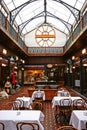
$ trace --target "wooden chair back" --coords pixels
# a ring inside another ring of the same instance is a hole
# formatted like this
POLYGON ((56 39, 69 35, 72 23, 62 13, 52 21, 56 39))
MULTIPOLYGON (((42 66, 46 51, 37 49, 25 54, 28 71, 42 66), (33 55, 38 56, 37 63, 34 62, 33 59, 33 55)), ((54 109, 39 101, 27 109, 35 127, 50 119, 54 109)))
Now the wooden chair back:
POLYGON ((5 130, 5 126, 4 123, 0 122, 0 130, 5 130))
POLYGON ((61 98, 60 103, 58 107, 59 108, 59 112, 60 120, 63 116, 64 120, 67 120, 65 121, 69 122, 72 110, 72 100, 68 98, 66 99, 62 99, 61 98))
POLYGON ((16 99, 13 103, 13 110, 24 110, 24 101, 22 100, 16 99))
POLYGON ((86 130, 87 130, 87 121, 86 123, 86 130))
POLYGON ((86 105, 85 100, 81 99, 75 99, 73 102, 73 109, 76 110, 84 110, 86 106, 85 107, 85 103, 86 105))
POLYGON ((32 102, 31 104, 31 108, 34 110, 42 110, 42 103, 38 102, 34 101, 36 102, 32 102))
POLYGON ((79 130, 77 129, 72 126, 62 126, 57 129, 58 130, 79 130))
POLYGON ((66 106, 71 107, 72 101, 71 99, 67 98, 63 99, 61 99, 59 103, 60 106, 66 106))
POLYGON ((27 130, 25 129, 30 130, 39 130, 39 125, 37 123, 31 122, 18 122, 16 125, 17 130, 27 130))

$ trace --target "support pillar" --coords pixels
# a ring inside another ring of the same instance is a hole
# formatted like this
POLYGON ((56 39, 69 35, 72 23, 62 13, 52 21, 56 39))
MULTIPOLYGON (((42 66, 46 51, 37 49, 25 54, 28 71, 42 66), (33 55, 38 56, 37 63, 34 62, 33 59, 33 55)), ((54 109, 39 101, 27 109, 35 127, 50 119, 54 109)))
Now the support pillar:
POLYGON ((83 88, 84 90, 83 86, 82 73, 82 57, 80 57, 80 93, 83 94, 83 88))

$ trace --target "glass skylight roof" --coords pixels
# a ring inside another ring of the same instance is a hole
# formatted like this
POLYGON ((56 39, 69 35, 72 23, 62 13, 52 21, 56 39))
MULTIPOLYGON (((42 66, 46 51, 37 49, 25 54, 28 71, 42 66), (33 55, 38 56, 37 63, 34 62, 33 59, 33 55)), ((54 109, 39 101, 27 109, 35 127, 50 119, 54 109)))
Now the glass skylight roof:
POLYGON ((10 11, 11 11, 12 22, 16 21, 16 22, 19 27, 21 31, 20 31, 24 36, 26 35, 37 27, 45 22, 50 24, 52 26, 57 30, 66 35, 66 36, 68 35, 71 28, 73 24, 73 23, 78 22, 79 15, 79 11, 80 11, 85 1, 86 0, 4 0, 9 10, 10 11), (24 3, 26 6, 23 7, 24 3), (16 14, 19 11, 19 12, 16 16, 16 14), (20 9, 20 11, 18 10, 20 9), (73 15, 72 13, 73 11, 73 15), (15 16, 17 17, 14 17, 15 16))

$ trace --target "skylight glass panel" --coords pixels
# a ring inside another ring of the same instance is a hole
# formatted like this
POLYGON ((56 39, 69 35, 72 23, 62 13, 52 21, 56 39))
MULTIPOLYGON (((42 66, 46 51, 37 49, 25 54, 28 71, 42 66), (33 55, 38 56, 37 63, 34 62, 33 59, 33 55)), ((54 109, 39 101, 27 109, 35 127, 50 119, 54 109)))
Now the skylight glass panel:
POLYGON ((24 7, 24 11, 23 9, 20 13, 21 18, 23 15, 23 19, 22 17, 23 21, 27 21, 26 20, 34 17, 39 14, 39 13, 43 11, 43 8, 39 6, 38 8, 33 10, 34 9, 30 8, 30 5, 28 6, 25 8, 24 7))
MULTIPOLYGON (((54 15, 57 15, 58 17, 61 17, 64 16, 65 13, 64 12, 65 12, 65 9, 63 7, 57 7, 58 9, 55 8, 55 6, 50 6, 50 5, 47 7, 47 11, 53 13, 54 15), (63 8, 62 10, 60 9, 63 8), (58 10, 59 9, 59 10, 58 10)), ((70 12, 67 13, 70 14, 70 12)), ((66 14, 66 15, 68 15, 66 14)), ((67 10, 66 10, 67 11, 67 10)))
MULTIPOLYGON (((46 0, 46 8, 48 12, 53 14, 55 16, 71 24, 73 24, 75 20, 74 16, 71 14, 70 10, 65 7, 64 5, 59 2, 55 0, 46 0)), ((19 25, 24 22, 34 17, 43 11, 44 11, 44 1, 40 0, 36 0, 38 1, 31 2, 20 11, 15 20, 16 20, 17 24, 19 25)), ((7 5, 10 11, 11 10, 12 10, 23 4, 30 1, 26 0, 4 0, 7 5)), ((64 2, 69 5, 78 9, 82 9, 81 8, 85 0, 61 0, 64 2)), ((66 27, 65 26, 63 30, 65 30, 66 27)), ((45 16, 42 13, 43 17, 45 16)), ((53 23, 53 19, 51 22, 53 23)), ((33 27, 33 24, 32 25, 33 27)))
POLYGON ((72 6, 74 6, 75 2, 79 0, 61 0, 64 2, 72 6))
POLYGON ((60 21, 56 19, 54 19, 50 17, 46 20, 48 21, 46 22, 51 23, 50 21, 52 21, 53 25, 55 25, 56 28, 58 28, 58 30, 64 31, 65 25, 60 21))
POLYGON ((86 0, 78 0, 78 1, 75 6, 76 8, 80 10, 82 8, 83 4, 85 1, 86 0))
POLYGON ((39 17, 41 18, 37 18, 33 20, 30 22, 28 23, 30 24, 27 24, 26 28, 27 32, 26 31, 25 30, 24 28, 23 33, 25 32, 27 33, 28 32, 32 31, 33 30, 43 23, 44 19, 43 17, 39 17), (33 25, 33 26, 32 27, 32 25, 33 25))
POLYGON ((13 0, 11 1, 15 1, 14 2, 16 6, 17 7, 27 2, 29 0, 13 0))
MULTIPOLYGON (((71 14, 70 10, 68 9, 63 5, 57 2, 51 2, 53 3, 48 3, 47 10, 48 8, 48 12, 50 12, 54 15, 61 19, 62 20, 67 21, 65 22, 70 22, 68 21, 71 14)), ((75 19, 73 15, 71 16, 73 16, 72 18, 73 22, 75 19)))
POLYGON ((11 11, 11 10, 15 8, 13 2, 7 5, 9 10, 11 11))
POLYGON ((12 3, 13 3, 12 0, 6 0, 8 1, 4 0, 7 6, 12 3))
MULTIPOLYGON (((65 34, 66 35, 68 35, 71 27, 71 24, 72 26, 74 22, 75 23, 79 20, 76 21, 75 17, 68 8, 67 8, 60 2, 62 1, 66 3, 68 7, 70 4, 71 6, 71 10, 76 14, 74 15, 78 14, 82 7, 85 0, 60 0, 46 0, 46 9, 45 7, 44 0, 33 0, 35 1, 29 0, 4 0, 4 1, 11 12, 14 8, 16 10, 14 11, 12 16, 18 11, 17 8, 18 7, 27 2, 29 2, 29 4, 28 4, 23 8, 21 10, 16 17, 15 20, 18 25, 20 29, 20 31, 25 23, 24 29, 23 27, 22 34, 24 35, 33 30, 43 23, 46 22, 52 26, 57 30, 65 34), (27 24, 26 21, 29 21, 27 24), (46 13, 46 18, 45 16, 46 13)), ((61 43, 58 45, 62 44, 66 43, 65 42, 61 43)), ((65 38, 64 40, 66 40, 65 38)))

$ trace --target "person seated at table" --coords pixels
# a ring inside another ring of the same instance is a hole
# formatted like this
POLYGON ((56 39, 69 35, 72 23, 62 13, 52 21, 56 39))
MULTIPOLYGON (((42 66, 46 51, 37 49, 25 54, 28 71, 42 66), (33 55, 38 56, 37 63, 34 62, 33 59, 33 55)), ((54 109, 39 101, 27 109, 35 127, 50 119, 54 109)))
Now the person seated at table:
POLYGON ((7 80, 4 86, 5 90, 7 93, 8 94, 12 93, 11 92, 12 85, 10 81, 10 77, 8 75, 7 80))

